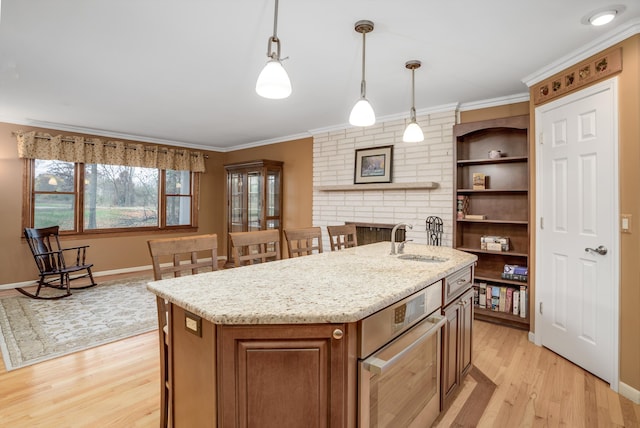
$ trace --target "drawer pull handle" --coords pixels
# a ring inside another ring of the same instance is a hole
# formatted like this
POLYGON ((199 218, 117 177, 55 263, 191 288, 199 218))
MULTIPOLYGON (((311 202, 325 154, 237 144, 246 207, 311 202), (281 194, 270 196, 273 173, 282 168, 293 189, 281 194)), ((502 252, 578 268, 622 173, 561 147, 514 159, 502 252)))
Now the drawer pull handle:
POLYGON ((463 278, 457 280, 457 284, 462 284, 466 282, 467 282, 467 280, 463 278))
POLYGON ((344 334, 342 330, 340 329, 335 329, 333 332, 333 338, 338 340, 343 338, 344 334))

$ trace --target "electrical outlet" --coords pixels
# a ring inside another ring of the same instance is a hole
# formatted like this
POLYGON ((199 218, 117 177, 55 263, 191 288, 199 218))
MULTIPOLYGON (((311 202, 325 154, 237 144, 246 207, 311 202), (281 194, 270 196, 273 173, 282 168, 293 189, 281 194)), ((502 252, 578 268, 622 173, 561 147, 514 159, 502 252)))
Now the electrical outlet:
POLYGON ((200 337, 202 336, 202 319, 198 316, 187 311, 185 311, 185 326, 186 330, 193 334, 200 337))
POLYGON ((631 223, 632 215, 630 214, 621 214, 621 232, 624 233, 631 233, 631 223))

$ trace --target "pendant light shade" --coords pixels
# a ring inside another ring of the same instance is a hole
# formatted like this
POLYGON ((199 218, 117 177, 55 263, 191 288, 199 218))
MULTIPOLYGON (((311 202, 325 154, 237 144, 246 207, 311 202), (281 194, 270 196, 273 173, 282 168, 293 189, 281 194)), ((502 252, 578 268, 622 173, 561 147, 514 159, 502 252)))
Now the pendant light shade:
POLYGON ((292 90, 291 84, 287 73, 280 61, 274 59, 267 62, 267 63, 259 75, 256 85, 256 91, 261 97, 272 99, 281 99, 286 98, 291 94, 292 90))
POLYGON ((365 65, 366 33, 373 31, 374 27, 373 22, 366 20, 362 20, 355 23, 355 31, 362 34, 363 39, 362 60, 361 96, 352 109, 349 119, 349 123, 354 126, 370 126, 375 124, 375 114, 373 109, 366 97, 365 65))
POLYGON ((278 0, 275 0, 274 25, 274 31, 268 42, 267 56, 270 58, 260 74, 256 84, 256 90, 257 94, 265 98, 274 99, 281 99, 286 98, 291 94, 292 89, 289 77, 286 71, 282 65, 280 41, 277 36, 278 0), (275 51, 273 48, 275 43, 275 51))
POLYGON ((359 100, 356 103, 352 109, 349 119, 349 123, 354 126, 359 126, 363 127, 368 126, 375 124, 375 114, 373 109, 371 105, 367 99, 363 97, 359 100))
POLYGON ((424 141, 424 135, 422 130, 419 125, 415 122, 410 122, 405 129, 403 136, 403 141, 411 143, 420 142, 424 141))
POLYGON ((424 135, 422 130, 416 121, 415 98, 415 70, 421 66, 421 62, 417 60, 412 60, 405 64, 406 68, 411 70, 412 74, 412 104, 410 112, 410 121, 405 130, 403 136, 403 141, 412 143, 416 142, 420 142, 424 140, 424 135))

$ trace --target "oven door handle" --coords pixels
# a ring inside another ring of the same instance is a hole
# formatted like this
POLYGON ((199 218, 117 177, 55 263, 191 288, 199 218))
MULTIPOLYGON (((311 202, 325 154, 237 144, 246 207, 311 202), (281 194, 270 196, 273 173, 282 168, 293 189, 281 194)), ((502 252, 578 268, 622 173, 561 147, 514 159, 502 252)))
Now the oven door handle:
POLYGON ((390 358, 385 360, 376 356, 381 353, 379 352, 369 357, 362 362, 363 368, 372 373, 380 375, 402 359, 403 356, 417 346, 437 333, 446 322, 446 318, 440 315, 430 316, 429 319, 436 322, 430 328, 410 344, 404 347, 390 358))

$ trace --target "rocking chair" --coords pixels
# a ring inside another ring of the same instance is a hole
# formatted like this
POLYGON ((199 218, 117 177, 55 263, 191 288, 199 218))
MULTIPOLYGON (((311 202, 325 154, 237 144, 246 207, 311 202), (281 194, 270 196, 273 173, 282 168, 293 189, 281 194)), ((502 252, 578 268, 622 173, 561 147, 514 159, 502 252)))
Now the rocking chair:
POLYGON ((91 268, 94 264, 86 264, 85 259, 87 245, 67 248, 61 248, 59 240, 59 226, 38 229, 32 228, 24 228, 24 235, 28 243, 38 269, 40 273, 36 292, 32 293, 21 288, 15 289, 28 297, 39 299, 58 299, 72 295, 70 282, 77 279, 90 278, 90 284, 72 289, 82 289, 91 287, 96 285, 92 275, 91 268), (50 287, 65 291, 67 293, 51 296, 40 296, 41 287, 50 287), (75 264, 67 263, 71 256, 65 257, 68 252, 75 253, 75 264), (76 275, 84 270, 84 274, 76 275))

